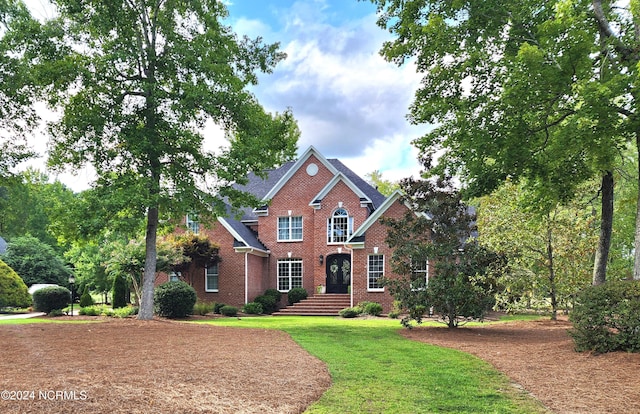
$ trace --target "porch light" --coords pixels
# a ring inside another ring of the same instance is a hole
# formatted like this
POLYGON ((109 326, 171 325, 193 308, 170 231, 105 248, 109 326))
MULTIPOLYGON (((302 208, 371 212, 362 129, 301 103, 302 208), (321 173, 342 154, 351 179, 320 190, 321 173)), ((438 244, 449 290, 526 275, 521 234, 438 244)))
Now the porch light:
POLYGON ((324 260, 324 256, 322 255, 323 254, 319 255, 319 264, 322 265, 324 260))

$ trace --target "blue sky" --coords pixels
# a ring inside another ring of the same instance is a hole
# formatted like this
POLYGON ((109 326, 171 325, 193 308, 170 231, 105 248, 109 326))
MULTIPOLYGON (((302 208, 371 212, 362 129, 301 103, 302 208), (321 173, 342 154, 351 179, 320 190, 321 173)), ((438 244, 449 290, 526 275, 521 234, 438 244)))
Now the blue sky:
MULTIPOLYGON (((411 126, 405 117, 420 80, 413 65, 409 64, 399 67, 386 61, 378 54, 382 44, 390 35, 376 25, 375 6, 368 1, 346 0, 224 0, 229 10, 228 22, 237 33, 254 38, 260 36, 268 43, 278 42, 288 58, 277 66, 273 74, 260 76, 260 83, 252 90, 269 112, 281 112, 288 108, 292 109, 301 130, 299 145, 301 153, 311 144, 329 158, 338 158, 361 176, 379 169, 385 179, 396 180, 418 174, 420 170, 415 149, 410 142, 425 133, 427 126, 411 126)), ((76 191, 87 187, 88 174, 75 177, 62 173, 58 178, 76 191)), ((204 131, 211 149, 218 147, 223 134, 212 125, 204 131)), ((38 8, 47 0, 28 0, 38 8)))
POLYGON ((252 37, 261 36, 268 42, 280 42, 281 48, 288 56, 271 75, 261 77, 259 85, 254 91, 263 105, 270 111, 282 111, 290 106, 298 121, 302 134, 299 145, 302 152, 311 144, 329 158, 339 158, 361 176, 379 168, 385 178, 395 180, 419 173, 420 167, 411 141, 425 133, 426 126, 411 126, 405 116, 421 79, 411 64, 400 67, 386 61, 378 54, 382 44, 390 35, 376 25, 375 6, 367 1, 345 0, 227 0, 230 15, 229 22, 237 33, 252 37))

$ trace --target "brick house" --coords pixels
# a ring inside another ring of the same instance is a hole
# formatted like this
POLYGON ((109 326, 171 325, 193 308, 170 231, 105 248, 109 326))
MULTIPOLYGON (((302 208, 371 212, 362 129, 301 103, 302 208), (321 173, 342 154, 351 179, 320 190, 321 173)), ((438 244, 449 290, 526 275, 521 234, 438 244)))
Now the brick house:
MULTIPOLYGON (((184 223, 189 231, 204 234, 220 246, 220 262, 206 268, 193 269, 188 273, 197 275, 190 280, 200 300, 217 302, 240 307, 249 302, 269 288, 275 288, 285 294, 292 288, 303 287, 310 296, 325 293, 345 294, 352 306, 362 301, 373 301, 382 304, 385 313, 391 311, 393 299, 377 281, 380 276, 392 277, 390 261, 393 252, 385 243, 386 229, 378 220, 383 216, 400 218, 408 209, 400 200, 399 191, 386 197, 336 159, 327 159, 313 147, 309 147, 299 158, 269 172, 266 180, 251 174, 249 182, 243 189, 265 200, 265 207, 245 210, 243 218, 221 217, 212 226, 202 226, 187 216, 184 223)), ((159 274, 156 283, 162 283, 175 276, 159 274)), ((418 268, 428 278, 428 262, 418 268)))

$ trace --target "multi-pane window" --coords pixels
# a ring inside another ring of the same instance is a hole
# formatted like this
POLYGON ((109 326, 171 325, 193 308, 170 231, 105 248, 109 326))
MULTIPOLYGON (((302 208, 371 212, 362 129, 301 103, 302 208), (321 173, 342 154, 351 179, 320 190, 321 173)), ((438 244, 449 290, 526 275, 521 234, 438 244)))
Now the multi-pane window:
POLYGON ((411 264, 412 276, 412 281, 411 285, 414 290, 423 289, 427 287, 428 283, 429 264, 428 260, 412 260, 411 264))
POLYGON ((211 264, 206 267, 205 274, 205 291, 210 292, 218 292, 219 273, 218 268, 218 263, 214 264, 211 264))
POLYGON ((384 255, 368 255, 368 267, 367 271, 368 277, 368 290, 382 290, 384 289, 381 283, 381 279, 384 274, 384 255))
POLYGON ((289 216, 287 217, 278 217, 278 241, 302 241, 302 216, 289 216))
POLYGON ((293 258, 291 259, 278 259, 277 266, 278 290, 282 292, 287 292, 294 288, 302 287, 302 260, 293 258))
POLYGON ((186 217, 186 225, 188 230, 194 234, 198 234, 199 232, 199 223, 197 214, 192 213, 188 213, 186 217))
POLYGON ((347 211, 342 208, 337 208, 328 220, 327 231, 327 243, 341 243, 346 242, 349 237, 353 232, 353 217, 349 216, 347 211))

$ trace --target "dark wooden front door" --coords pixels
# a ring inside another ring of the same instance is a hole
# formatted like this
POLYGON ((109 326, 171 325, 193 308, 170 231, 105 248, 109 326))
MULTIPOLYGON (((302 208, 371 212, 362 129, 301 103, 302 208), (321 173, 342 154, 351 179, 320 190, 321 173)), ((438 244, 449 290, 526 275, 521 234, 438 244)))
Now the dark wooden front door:
POLYGON ((348 286, 350 285, 351 269, 351 256, 348 254, 336 254, 327 256, 326 265, 326 293, 348 293, 348 286))

